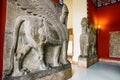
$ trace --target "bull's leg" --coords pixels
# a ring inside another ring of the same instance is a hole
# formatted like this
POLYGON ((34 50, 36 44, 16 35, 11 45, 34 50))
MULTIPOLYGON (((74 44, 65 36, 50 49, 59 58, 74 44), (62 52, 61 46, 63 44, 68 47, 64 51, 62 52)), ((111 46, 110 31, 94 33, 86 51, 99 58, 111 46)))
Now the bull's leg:
POLYGON ((26 55, 30 52, 31 48, 31 46, 29 45, 24 45, 16 56, 17 63, 16 63, 18 67, 18 69, 21 73, 22 71, 22 74, 26 74, 30 72, 27 68, 23 68, 23 62, 26 55))
POLYGON ((94 45, 92 43, 91 50, 91 56, 94 56, 95 50, 94 49, 94 45))
POLYGON ((60 59, 61 47, 62 46, 59 45, 55 46, 55 49, 53 58, 54 62, 53 61, 53 66, 60 66, 59 59, 60 59))
POLYGON ((86 44, 84 46, 84 50, 83 54, 84 53, 83 55, 84 57, 88 57, 88 51, 89 53, 88 49, 89 51, 89 46, 90 45, 86 44))
POLYGON ((19 76, 23 75, 19 68, 19 65, 20 53, 18 53, 15 55, 14 62, 14 72, 13 76, 19 75, 19 76))
POLYGON ((43 42, 41 42, 38 47, 37 51, 38 55, 39 67, 40 70, 47 70, 49 68, 45 65, 44 56, 44 51, 45 43, 43 42))
POLYGON ((60 62, 63 64, 65 64, 69 63, 67 59, 67 51, 68 45, 68 41, 63 41, 62 48, 61 58, 60 62))
POLYGON ((84 50, 83 52, 84 43, 83 45, 82 41, 80 45, 81 52, 80 57, 83 57, 84 50))

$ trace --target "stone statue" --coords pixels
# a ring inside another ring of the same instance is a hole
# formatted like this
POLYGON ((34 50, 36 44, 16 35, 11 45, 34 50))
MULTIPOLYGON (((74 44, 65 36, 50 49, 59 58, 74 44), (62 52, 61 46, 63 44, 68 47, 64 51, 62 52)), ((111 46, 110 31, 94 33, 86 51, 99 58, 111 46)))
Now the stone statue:
MULTIPOLYGON (((68 43, 69 37, 68 39, 67 23, 68 10, 66 5, 64 4, 61 8, 60 16, 56 14, 59 12, 56 7, 57 5, 52 2, 52 0, 45 0, 42 2, 37 0, 35 0, 39 2, 33 2, 35 3, 33 4, 30 3, 34 0, 26 0, 26 2, 24 3, 20 0, 16 0, 18 5, 19 2, 19 7, 23 10, 29 14, 25 15, 21 15, 17 17, 16 18, 14 25, 13 41, 12 46, 10 52, 10 67, 9 69, 4 71, 4 76, 7 76, 12 75, 13 72, 15 72, 14 76, 19 76, 24 75, 31 72, 31 70, 26 67, 22 66, 24 65, 24 61, 28 54, 29 55, 31 53, 37 53, 38 64, 39 68, 38 70, 46 70, 50 68, 50 66, 46 66, 50 64, 50 63, 46 61, 46 57, 45 59, 46 54, 52 55, 53 64, 52 67, 60 66, 60 62, 62 64, 66 64, 68 63, 67 58, 67 51, 68 43), (51 49, 50 52, 46 50, 48 49, 47 48, 51 49), (29 4, 26 6, 27 1, 29 4), (40 6, 38 6, 38 3, 39 3, 40 6), (33 5, 34 7, 32 8, 31 8, 33 5), (34 9, 36 7, 37 5, 36 9, 34 9), (28 8, 29 6, 30 8, 28 8), (34 10, 33 12, 33 8, 34 10), (47 2, 48 1, 50 2, 47 2), (29 5, 30 4, 32 5, 29 5)), ((49 62, 52 59, 48 59, 49 62)))
POLYGON ((96 31, 93 25, 89 23, 87 18, 85 17, 84 17, 81 22, 82 30, 80 37, 80 45, 81 53, 78 59, 78 66, 83 68, 87 68, 97 62, 98 60, 96 52, 96 31))
POLYGON ((89 35, 90 36, 89 39, 89 47, 90 45, 89 50, 89 57, 96 56, 96 31, 93 25, 91 24, 90 24, 88 29, 89 35))
POLYGON ((80 45, 81 53, 80 57, 88 57, 88 54, 89 50, 88 52, 89 48, 89 34, 87 30, 88 28, 88 22, 87 18, 84 17, 81 22, 82 30, 82 32, 80 36, 80 45))
POLYGON ((95 36, 96 32, 94 26, 91 24, 89 25, 87 18, 84 17, 81 22, 82 30, 82 32, 80 36, 80 45, 81 53, 80 57, 89 57, 95 55, 96 55, 96 34, 95 36))

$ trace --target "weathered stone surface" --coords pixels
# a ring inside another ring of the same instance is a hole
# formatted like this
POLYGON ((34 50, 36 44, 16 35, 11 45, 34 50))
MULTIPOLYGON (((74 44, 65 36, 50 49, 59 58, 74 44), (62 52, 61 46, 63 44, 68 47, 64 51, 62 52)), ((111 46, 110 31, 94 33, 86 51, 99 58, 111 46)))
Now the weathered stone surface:
POLYGON ((85 58, 89 57, 87 58, 94 56, 96 56, 96 32, 94 27, 91 23, 89 26, 88 19, 84 17, 81 22, 82 30, 82 32, 80 36, 80 46, 81 52, 80 57, 87 57, 85 58))
POLYGON ((33 73, 31 73, 27 75, 22 76, 8 77, 3 78, 3 80, 66 80, 72 76, 72 71, 71 64, 67 64, 59 67, 55 67, 50 70, 37 71, 33 73))
POLYGON ((40 80, 68 80, 72 75, 72 70, 68 68, 69 69, 67 69, 63 71, 61 71, 57 73, 52 74, 51 76, 45 77, 41 79, 37 79, 40 80))
POLYGON ((80 46, 81 52, 80 56, 83 57, 88 57, 89 56, 88 52, 89 54, 89 34, 87 30, 88 26, 88 22, 87 18, 83 18, 81 22, 81 24, 82 28, 81 26, 82 30, 80 37, 80 46))
POLYGON ((109 33, 110 37, 110 50, 109 48, 110 52, 110 57, 113 57, 120 58, 120 31, 115 31, 117 32, 111 32, 109 33))
POLYGON ((53 71, 60 71, 59 68, 54 69, 54 67, 61 67, 61 65, 65 65, 69 64, 70 65, 67 59, 67 55, 66 57, 68 44, 69 37, 68 39, 67 20, 68 14, 69 12, 67 7, 64 3, 63 5, 56 4, 52 1, 54 0, 7 0, 7 7, 6 26, 5 31, 4 58, 4 62, 3 66, 4 66, 3 74, 3 78, 6 79, 9 77, 15 79, 19 76, 23 76, 21 78, 21 80, 34 80, 35 79, 30 79, 31 77, 32 76, 37 78, 37 77, 33 75, 38 75, 38 77, 39 79, 39 77, 38 73, 39 73, 43 73, 39 75, 47 75, 46 72, 49 73, 49 72, 50 71, 51 75, 53 71), (52 67, 53 68, 52 71, 50 70, 48 70, 52 67), (37 74, 32 74, 32 73, 36 73, 37 74), (44 70, 45 70, 44 74, 43 71, 44 70), (39 71, 43 70, 40 72, 39 71), (23 77, 26 76, 28 77, 23 77))
POLYGON ((93 56, 95 57, 87 58, 79 57, 78 64, 78 66, 83 68, 87 68, 92 65, 96 63, 97 61, 98 63, 98 57, 97 56, 93 56))

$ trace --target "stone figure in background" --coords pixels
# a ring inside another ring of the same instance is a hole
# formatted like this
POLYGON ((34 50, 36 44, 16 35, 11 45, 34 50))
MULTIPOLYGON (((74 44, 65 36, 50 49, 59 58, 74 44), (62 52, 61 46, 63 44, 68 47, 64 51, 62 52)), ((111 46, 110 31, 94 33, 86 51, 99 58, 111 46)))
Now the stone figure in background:
POLYGON ((80 36, 80 45, 81 53, 80 57, 90 57, 96 55, 96 32, 94 27, 91 23, 89 26, 88 19, 84 17, 81 22, 82 30, 82 32, 80 36))
POLYGON ((89 49, 89 34, 87 30, 88 28, 88 22, 87 18, 84 17, 81 22, 82 30, 82 32, 80 36, 80 45, 81 53, 80 57, 88 57, 89 53, 88 55, 89 49))
POLYGON ((84 17, 81 22, 82 30, 80 37, 80 45, 81 53, 78 59, 78 66, 83 68, 87 68, 97 62, 98 60, 96 52, 96 31, 93 25, 89 23, 87 18, 85 17, 84 17))
MULTIPOLYGON (((68 63, 67 58, 67 52, 68 42, 69 38, 68 37, 67 24, 68 10, 66 5, 64 4, 61 9, 60 15, 57 15, 58 12, 56 8, 56 4, 53 3, 52 0, 40 0, 42 1, 35 0, 38 1, 33 3, 35 4, 31 4, 32 2, 32 0, 25 0, 26 2, 24 3, 20 0, 16 0, 17 2, 15 3, 19 4, 19 7, 23 10, 28 13, 27 15, 23 15, 16 17, 16 20, 14 24, 13 43, 10 54, 10 67, 9 69, 4 71, 4 76, 7 76, 12 75, 13 72, 15 72, 15 76, 20 76, 32 72, 28 68, 23 66, 24 62, 24 60, 26 57, 28 55, 33 52, 33 53, 37 53, 38 64, 39 66, 39 70, 45 70, 49 69, 49 63, 46 62, 46 58, 45 57, 46 53, 48 53, 53 56, 53 63, 52 67, 60 66, 60 63, 65 64, 67 64, 68 63), (46 49, 46 47, 51 49, 53 50, 51 53, 47 51, 45 51, 46 49), (31 8, 32 6, 34 8, 31 8), (39 4, 40 6, 37 5, 39 4), (28 8, 29 6, 30 8, 28 8), (29 5, 26 5, 27 4, 29 5)), ((48 59, 48 61, 50 60, 52 59, 48 59)))
POLYGON ((96 31, 93 25, 91 24, 90 24, 88 29, 89 35, 90 36, 89 39, 89 57, 96 56, 96 31))

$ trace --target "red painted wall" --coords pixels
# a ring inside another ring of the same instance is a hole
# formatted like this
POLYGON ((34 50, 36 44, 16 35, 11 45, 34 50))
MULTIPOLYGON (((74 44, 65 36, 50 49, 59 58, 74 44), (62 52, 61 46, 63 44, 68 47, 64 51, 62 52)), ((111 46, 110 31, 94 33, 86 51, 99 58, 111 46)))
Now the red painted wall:
POLYGON ((120 31, 120 9, 119 11, 120 7, 120 3, 116 3, 116 4, 109 5, 104 7, 98 8, 97 9, 98 20, 98 24, 102 25, 101 26, 101 29, 98 35, 98 54, 100 58, 111 59, 116 60, 120 60, 120 58, 113 58, 109 57, 109 52, 110 54, 109 49, 109 38, 110 40, 109 36, 109 32, 114 31, 120 31))
POLYGON ((120 31, 120 9, 119 11, 120 7, 120 3, 118 3, 114 4, 99 8, 96 8, 92 2, 90 1, 92 0, 88 0, 88 17, 89 21, 95 24, 96 27, 99 23, 101 26, 100 32, 97 34, 97 49, 98 57, 100 58, 109 59, 116 60, 120 60, 120 58, 113 58, 109 57, 109 32, 114 31, 120 31))
POLYGON ((4 30, 5 26, 6 12, 6 0, 2 0, 0 3, 0 11, 1 9, 0 14, 0 80, 2 76, 2 72, 3 58, 3 52, 4 38, 4 30))
POLYGON ((87 0, 88 2, 87 6, 88 4, 88 14, 87 12, 88 16, 89 22, 95 24, 96 26, 97 22, 97 9, 94 5, 91 0, 87 0))
POLYGON ((54 0, 54 2, 58 3, 60 1, 58 0, 54 0))

